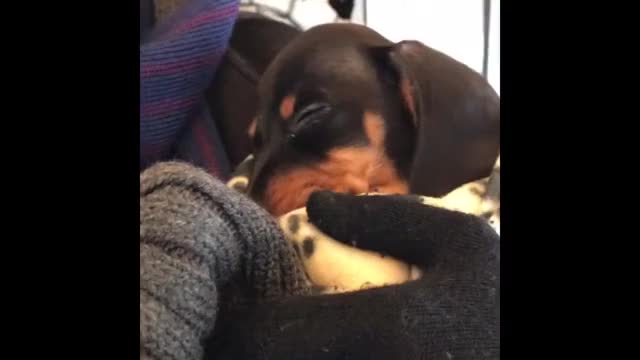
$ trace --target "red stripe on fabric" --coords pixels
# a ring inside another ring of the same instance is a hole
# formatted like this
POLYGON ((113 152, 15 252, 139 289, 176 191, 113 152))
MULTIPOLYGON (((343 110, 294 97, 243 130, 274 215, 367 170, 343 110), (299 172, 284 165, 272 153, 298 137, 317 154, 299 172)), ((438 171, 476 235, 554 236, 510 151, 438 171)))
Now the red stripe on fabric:
POLYGON ((173 100, 164 100, 162 101, 144 105, 140 107, 141 116, 147 117, 152 116, 158 114, 174 111, 185 108, 191 106, 199 100, 199 97, 193 96, 188 98, 173 100))
POLYGON ((220 177, 220 170, 218 166, 217 161, 214 156, 214 150, 212 145, 206 135, 206 132, 203 125, 202 126, 201 121, 203 121, 203 117, 199 116, 194 120, 193 132, 194 138, 198 147, 198 150, 203 160, 205 169, 211 174, 217 177, 220 177))
POLYGON ((178 26, 171 31, 170 34, 173 35, 186 32, 200 25, 214 21, 219 20, 226 17, 231 17, 237 14, 239 9, 237 5, 233 5, 222 8, 206 13, 204 13, 194 18, 189 22, 182 25, 178 26))
POLYGON ((142 79, 160 75, 167 75, 190 70, 203 66, 212 66, 221 56, 223 50, 217 49, 214 54, 204 57, 161 64, 141 64, 140 69, 140 75, 142 79))

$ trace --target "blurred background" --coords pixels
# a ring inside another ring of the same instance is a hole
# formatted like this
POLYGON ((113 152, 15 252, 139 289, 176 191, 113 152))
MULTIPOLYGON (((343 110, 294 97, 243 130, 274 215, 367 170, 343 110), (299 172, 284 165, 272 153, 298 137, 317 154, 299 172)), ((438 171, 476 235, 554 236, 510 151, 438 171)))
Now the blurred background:
POLYGON ((339 19, 336 9, 344 11, 345 15, 350 15, 351 22, 367 25, 393 41, 408 40, 418 40, 466 64, 477 71, 484 74, 496 91, 500 94, 500 0, 365 0, 343 1, 311 0, 243 0, 242 10, 257 12, 293 25, 303 30, 318 24, 346 20, 339 19))

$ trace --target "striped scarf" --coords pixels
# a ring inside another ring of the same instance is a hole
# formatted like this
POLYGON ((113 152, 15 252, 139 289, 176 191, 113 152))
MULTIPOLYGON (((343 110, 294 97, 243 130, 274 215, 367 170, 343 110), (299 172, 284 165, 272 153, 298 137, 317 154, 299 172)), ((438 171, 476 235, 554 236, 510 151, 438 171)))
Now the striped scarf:
POLYGON ((155 162, 172 158, 182 158, 208 170, 212 175, 225 179, 229 173, 228 161, 215 125, 204 102, 204 92, 210 84, 226 49, 239 8, 239 0, 189 0, 170 15, 157 23, 155 27, 142 41, 140 49, 140 161, 142 170, 155 162))

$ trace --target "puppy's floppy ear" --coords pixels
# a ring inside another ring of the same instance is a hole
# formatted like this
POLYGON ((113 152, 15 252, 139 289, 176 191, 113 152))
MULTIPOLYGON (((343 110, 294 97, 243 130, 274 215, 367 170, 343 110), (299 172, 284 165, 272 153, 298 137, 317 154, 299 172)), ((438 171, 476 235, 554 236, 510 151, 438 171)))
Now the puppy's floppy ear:
POLYGON ((386 59, 396 72, 401 94, 411 114, 416 131, 415 151, 409 181, 412 192, 430 196, 441 196, 468 182, 489 176, 499 154, 500 134, 500 99, 488 82, 478 73, 465 65, 442 53, 428 47, 417 41, 403 41, 386 49, 386 59))

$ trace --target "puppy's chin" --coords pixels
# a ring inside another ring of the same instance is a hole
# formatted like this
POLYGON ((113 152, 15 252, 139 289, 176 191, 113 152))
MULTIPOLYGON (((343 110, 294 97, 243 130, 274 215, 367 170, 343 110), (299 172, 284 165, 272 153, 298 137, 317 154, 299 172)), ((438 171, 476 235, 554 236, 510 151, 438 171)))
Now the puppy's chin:
POLYGON ((372 192, 381 192, 395 194, 406 194, 409 188, 407 182, 398 176, 390 160, 374 147, 362 147, 360 148, 346 148, 336 149, 329 152, 325 161, 307 166, 292 169, 276 174, 269 179, 262 198, 263 205, 273 216, 280 216, 291 211, 305 206, 309 197, 314 191, 327 190, 344 193, 357 194, 372 192))
POLYGON ((263 199, 263 206, 273 215, 277 217, 285 214, 291 211, 305 206, 310 195, 315 191, 326 190, 337 192, 357 194, 369 191, 369 185, 366 178, 350 173, 343 173, 338 176, 334 173, 325 171, 320 167, 305 167, 293 170, 286 173, 274 176, 268 183, 263 199))
POLYGON ((407 194, 408 192, 405 186, 399 185, 401 186, 396 186, 369 188, 371 190, 359 192, 349 191, 344 191, 344 185, 336 188, 318 187, 312 187, 299 190, 300 191, 291 190, 291 193, 282 193, 276 192, 272 194, 272 197, 267 197, 267 199, 263 205, 273 217, 279 217, 292 211, 305 207, 309 197, 315 191, 327 190, 337 192, 349 193, 355 195, 363 195, 367 194, 371 195, 376 194, 407 194))
POLYGON ((279 217, 294 210, 305 207, 309 197, 314 191, 327 190, 324 188, 314 186, 302 189, 284 188, 273 189, 265 198, 265 201, 263 205, 269 213, 276 217, 279 217))
POLYGON ((263 205, 273 216, 278 217, 297 209, 304 208, 311 194, 316 191, 327 190, 335 192, 346 193, 356 195, 360 195, 368 193, 403 194, 408 194, 408 187, 405 182, 395 182, 378 185, 372 185, 364 179, 353 176, 346 176, 341 179, 336 179, 311 169, 302 169, 286 175, 275 177, 268 185, 264 198, 263 205), (314 174, 305 174, 311 172, 314 174))

